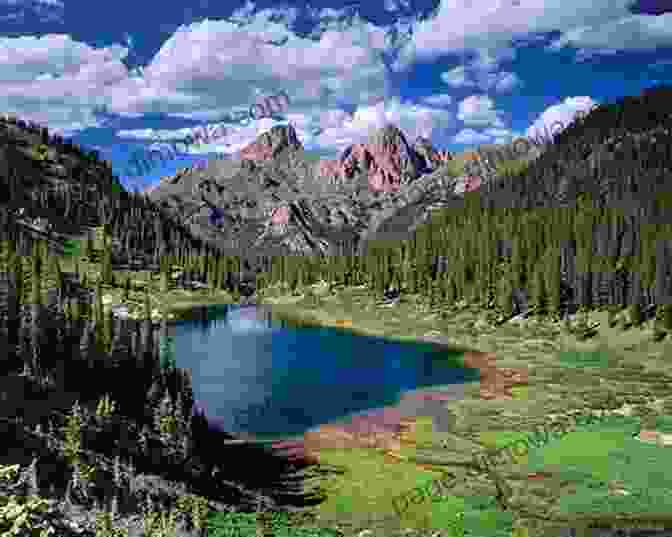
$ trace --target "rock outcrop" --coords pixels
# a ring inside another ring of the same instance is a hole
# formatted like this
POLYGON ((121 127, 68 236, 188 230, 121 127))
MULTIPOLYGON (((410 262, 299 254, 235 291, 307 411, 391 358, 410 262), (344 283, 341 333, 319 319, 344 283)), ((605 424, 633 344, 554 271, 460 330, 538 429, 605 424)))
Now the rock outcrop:
POLYGON ((320 161, 317 165, 317 174, 326 178, 331 183, 345 182, 354 178, 356 174, 363 174, 367 177, 369 188, 374 191, 385 192, 398 191, 400 187, 407 184, 423 174, 434 170, 443 162, 451 159, 450 154, 446 152, 437 152, 426 139, 419 138, 414 146, 410 146, 402 132, 396 126, 388 125, 375 133, 367 143, 353 145, 347 148, 337 160, 320 161))
POLYGON ((455 196, 455 189, 460 190, 460 182, 447 174, 443 165, 454 157, 448 152, 435 150, 427 139, 419 138, 411 146, 397 126, 389 125, 373 133, 367 142, 350 146, 335 160, 315 160, 303 148, 292 126, 275 126, 240 151, 236 159, 210 161, 207 167, 185 169, 169 180, 163 181, 151 192, 152 198, 170 206, 176 216, 189 224, 191 233, 238 253, 321 254, 335 252, 338 244, 359 244, 376 234, 380 227, 412 229, 427 218, 430 211, 455 196))
POLYGON ((275 126, 267 132, 260 135, 257 140, 244 148, 239 152, 238 157, 242 160, 249 160, 253 162, 266 161, 270 160, 274 158, 283 151, 288 150, 301 150, 302 146, 296 134, 295 129, 291 126, 275 126))
POLYGON ((424 170, 427 172, 431 172, 435 170, 444 163, 452 159, 452 154, 448 151, 438 151, 432 146, 430 141, 423 137, 418 137, 412 148, 420 158, 424 166, 424 170))

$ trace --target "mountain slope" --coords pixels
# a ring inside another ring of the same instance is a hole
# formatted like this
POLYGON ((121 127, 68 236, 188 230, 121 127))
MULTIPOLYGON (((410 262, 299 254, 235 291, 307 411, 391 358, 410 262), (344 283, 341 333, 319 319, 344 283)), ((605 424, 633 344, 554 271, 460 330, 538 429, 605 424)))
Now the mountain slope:
POLYGON ((444 185, 445 181, 417 182, 422 176, 440 169, 452 157, 449 153, 436 151, 427 140, 419 138, 412 147, 398 128, 389 125, 373 134, 368 142, 351 146, 336 160, 316 160, 304 151, 292 126, 275 127, 242 150, 235 161, 213 161, 205 170, 191 169, 171 178, 167 178, 149 194, 152 199, 164 204, 175 216, 188 224, 196 235, 235 252, 315 254, 331 254, 340 243, 357 244, 376 228, 380 217, 408 204, 411 196, 426 209, 432 197, 417 194, 444 185), (211 217, 215 212, 218 216, 215 223, 211 217), (408 189, 415 184, 413 193, 408 189))

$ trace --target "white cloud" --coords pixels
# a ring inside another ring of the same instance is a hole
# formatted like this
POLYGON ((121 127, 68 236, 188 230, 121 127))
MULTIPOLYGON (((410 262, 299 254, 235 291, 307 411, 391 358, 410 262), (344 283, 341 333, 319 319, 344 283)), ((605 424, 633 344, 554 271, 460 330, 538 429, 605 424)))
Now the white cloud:
POLYGON ((395 65, 396 69, 405 69, 413 62, 419 60, 428 61, 442 55, 476 49, 497 50, 507 46, 514 40, 531 35, 558 31, 562 34, 547 50, 555 50, 570 44, 580 50, 579 55, 589 55, 591 50, 598 54, 609 53, 614 50, 654 50, 658 47, 669 47, 672 34, 672 13, 659 16, 632 15, 628 8, 632 0, 595 0, 588 2, 581 0, 526 0, 517 5, 510 0, 495 0, 488 2, 470 2, 466 5, 460 0, 441 0, 435 17, 417 22, 414 26, 412 36, 404 46, 395 65))
POLYGON ((568 97, 561 103, 550 106, 540 115, 526 131, 526 136, 535 139, 540 138, 544 140, 554 136, 570 124, 579 112, 587 113, 599 104, 591 98, 587 96, 579 97, 568 97))
POLYGON ((65 7, 63 0, 0 0, 0 5, 9 6, 18 11, 4 16, 0 19, 8 21, 17 20, 23 21, 29 12, 33 17, 37 17, 41 22, 58 22, 63 23, 65 7))
POLYGON ((50 34, 41 37, 25 36, 14 38, 0 38, 0 108, 27 120, 49 125, 50 130, 67 135, 76 130, 99 125, 92 112, 105 104, 105 94, 108 87, 127 77, 126 69, 121 60, 126 54, 124 47, 114 46, 98 49, 73 41, 69 36, 50 34))
POLYGON ((454 88, 469 87, 473 87, 477 84, 472 80, 468 80, 465 66, 458 66, 440 75, 441 79, 447 84, 454 88))
MULTIPOLYGON (((488 128, 478 132, 468 128, 462 130, 451 140, 455 143, 472 145, 487 144, 510 144, 513 140, 523 137, 528 137, 536 141, 547 141, 571 123, 576 116, 581 113, 587 113, 599 104, 589 96, 567 98, 563 102, 549 106, 529 127, 524 134, 507 128, 488 128)), ((482 110, 485 116, 493 103, 488 99, 476 101, 472 96, 469 106, 465 106, 464 114, 473 111, 479 118, 482 110)), ((462 120, 462 106, 464 102, 460 104, 460 112, 457 117, 462 120)))
POLYGON ((488 142, 491 138, 488 136, 477 132, 472 129, 462 129, 459 133, 455 135, 452 141, 457 144, 475 145, 488 142))
POLYGON ((473 95, 461 101, 458 106, 458 113, 457 118, 461 121, 470 126, 484 126, 504 127, 504 124, 500 117, 501 112, 493 109, 494 103, 490 97, 473 95))
POLYGON ((459 65, 439 75, 444 82, 454 88, 479 88, 485 91, 493 89, 497 92, 507 92, 521 86, 522 83, 515 73, 505 71, 497 72, 499 63, 510 60, 515 58, 515 49, 504 49, 495 56, 491 50, 477 50, 477 57, 469 65, 459 65))
POLYGON ((331 150, 337 153, 354 143, 361 143, 366 142, 369 136, 376 130, 383 127, 387 124, 393 124, 400 128, 409 143, 413 143, 417 137, 431 138, 455 125, 454 115, 445 110, 408 103, 402 103, 396 97, 387 101, 382 101, 373 105, 359 107, 351 117, 348 113, 332 117, 332 123, 318 136, 305 136, 306 142, 302 141, 308 149, 318 147, 331 150))
POLYGON ((384 46, 384 32, 367 23, 360 22, 345 29, 331 29, 328 24, 317 40, 299 37, 289 31, 280 23, 265 20, 277 12, 264 10, 249 18, 248 25, 242 28, 223 20, 208 20, 181 27, 164 44, 144 71, 144 84, 129 80, 113 89, 110 111, 123 114, 159 111, 178 117, 201 119, 215 119, 235 107, 248 107, 255 102, 256 94, 269 96, 284 90, 290 97, 290 109, 297 112, 318 105, 322 107, 377 101, 385 95, 387 85, 386 68, 379 55, 384 46), (265 42, 287 39, 282 47, 265 42))
POLYGON ((598 54, 613 54, 619 51, 641 51, 672 46, 672 12, 658 16, 632 15, 610 20, 606 20, 601 24, 595 25, 581 24, 567 31, 559 38, 550 45, 550 49, 555 50, 568 46, 588 49, 581 55, 587 57, 592 55, 591 50, 598 54))
MULTIPOLYGON (((423 136, 454 125, 455 115, 440 108, 452 105, 452 98, 447 92, 423 97, 419 106, 391 99, 390 68, 383 59, 400 49, 391 69, 402 70, 413 62, 450 54, 476 53, 473 59, 440 75, 448 86, 492 93, 509 92, 523 84, 515 73, 502 68, 502 64, 516 59, 517 47, 525 46, 549 32, 558 31, 561 35, 545 49, 552 52, 567 46, 578 47, 578 58, 670 46, 672 34, 672 13, 656 17, 631 15, 627 8, 632 0, 524 0, 516 7, 511 0, 474 1, 441 0, 434 16, 424 20, 399 18, 393 26, 382 28, 351 14, 358 7, 341 9, 293 8, 264 9, 257 12, 250 1, 229 20, 205 20, 178 27, 144 69, 130 73, 122 62, 129 50, 120 44, 98 49, 61 34, 41 37, 0 38, 0 108, 32 121, 48 124, 51 130, 67 134, 100 125, 93 112, 99 108, 127 117, 139 117, 150 112, 207 122, 219 121, 231 112, 246 111, 259 97, 286 91, 291 101, 285 116, 293 122, 304 143, 332 149, 347 145, 387 122, 398 124, 410 137, 423 136), (291 31, 300 14, 318 19, 315 29, 307 37, 291 31), (339 109, 344 106, 355 107, 353 116, 339 109)), ((457 117, 469 127, 503 129, 504 124, 490 97, 472 95, 459 103, 457 117)), ((231 134, 215 149, 228 152, 254 139, 261 132, 278 123, 265 119, 232 128, 231 134)), ((63 8, 62 0, 0 0, 5 5, 55 11, 63 8)), ((397 13, 409 9, 408 0, 388 0, 386 7, 397 13)), ((214 147, 202 146, 192 150, 201 153, 214 147)), ((504 140, 508 134, 499 132, 493 137, 504 140)))
POLYGON ((401 39, 401 47, 392 68, 401 72, 417 61, 430 61, 449 54, 462 56, 468 51, 475 51, 478 59, 470 65, 458 66, 440 75, 443 81, 454 88, 476 88, 506 93, 520 86, 521 82, 513 72, 499 71, 501 63, 515 58, 516 50, 510 47, 514 42, 516 47, 535 45, 535 41, 547 40, 549 32, 560 32, 561 36, 545 47, 550 53, 568 46, 576 47, 576 61, 584 61, 597 56, 612 56, 622 51, 649 51, 672 46, 672 13, 659 16, 632 15, 628 9, 632 0, 527 0, 520 2, 509 0, 496 0, 485 2, 457 0, 441 0, 434 16, 428 19, 415 21, 405 39, 401 39))
POLYGON ((444 107, 452 104, 453 100, 452 96, 448 94, 436 94, 438 95, 433 95, 421 98, 421 101, 431 106, 440 107, 444 107))
POLYGON ((390 13, 396 13, 401 11, 408 10, 411 8, 409 0, 385 0, 384 6, 384 10, 390 13))
POLYGON ((370 105, 384 98, 389 91, 386 66, 379 53, 386 47, 384 30, 356 18, 346 27, 338 20, 320 22, 320 28, 307 37, 299 37, 286 28, 297 15, 297 10, 263 10, 251 16, 250 4, 234 15, 244 26, 221 20, 207 20, 179 27, 164 44, 149 64, 130 74, 122 62, 128 53, 128 48, 120 45, 98 48, 74 41, 67 35, 48 35, 41 38, 27 37, 0 39, 0 107, 21 117, 49 125, 53 131, 70 134, 77 129, 100 126, 92 110, 105 108, 108 112, 126 117, 139 117, 150 112, 205 121, 217 121, 230 112, 247 111, 258 99, 284 91, 291 97, 288 114, 313 115, 345 105, 370 105))

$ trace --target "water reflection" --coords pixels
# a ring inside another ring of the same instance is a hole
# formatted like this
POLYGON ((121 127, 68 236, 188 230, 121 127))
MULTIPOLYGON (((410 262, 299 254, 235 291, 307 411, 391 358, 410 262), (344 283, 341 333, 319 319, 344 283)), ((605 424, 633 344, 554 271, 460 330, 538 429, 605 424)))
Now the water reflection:
POLYGON ((281 438, 298 435, 320 424, 332 422, 348 415, 395 404, 402 392, 428 386, 460 383, 477 378, 477 371, 460 369, 449 357, 456 358, 460 353, 438 353, 434 346, 385 341, 380 338, 354 335, 346 331, 326 328, 292 326, 275 318, 268 307, 233 306, 212 308, 205 320, 202 311, 191 316, 191 320, 184 320, 174 323, 170 331, 173 336, 177 366, 191 369, 195 396, 211 421, 227 431, 281 438))

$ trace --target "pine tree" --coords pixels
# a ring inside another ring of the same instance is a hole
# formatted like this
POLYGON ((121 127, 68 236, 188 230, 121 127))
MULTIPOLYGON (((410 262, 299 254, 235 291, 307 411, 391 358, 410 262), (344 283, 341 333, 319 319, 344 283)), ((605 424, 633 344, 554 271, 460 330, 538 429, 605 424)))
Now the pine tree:
POLYGON ((103 318, 104 313, 102 297, 103 293, 102 286, 102 280, 103 279, 99 278, 96 283, 96 302, 95 306, 94 317, 98 336, 102 335, 102 328, 104 317, 103 318))
POLYGON ((31 304, 36 305, 41 303, 41 260, 37 243, 33 243, 32 267, 31 280, 31 304))
POLYGON ((504 278, 500 284, 498 295, 498 307, 505 318, 511 317, 513 310, 513 285, 509 278, 504 278))
POLYGON ((534 283, 533 284, 533 302, 535 309, 535 313, 543 315, 543 314, 547 313, 548 295, 546 287, 545 274, 544 276, 543 267, 539 266, 533 270, 534 283))
POLYGON ((93 259, 94 255, 94 245, 92 237, 88 233, 85 245, 85 256, 90 263, 93 259))
POLYGON ((629 311, 630 315, 630 319, 634 327, 639 327, 642 325, 643 319, 642 313, 641 306, 639 302, 635 302, 629 306, 629 311))
POLYGON ((170 276, 169 271, 170 273, 169 260, 162 256, 161 261, 161 268, 160 266, 161 274, 161 278, 160 289, 162 293, 167 293, 170 289, 170 276))
POLYGON ((129 300, 130 288, 131 287, 130 282, 131 280, 130 275, 127 275, 125 279, 124 286, 123 294, 122 298, 125 302, 129 300))
POLYGON ((104 249, 102 261, 101 271, 101 275, 103 282, 107 285, 114 285, 114 277, 112 267, 112 248, 110 243, 106 240, 104 235, 104 249))
POLYGON ((58 298, 60 304, 62 302, 65 289, 65 278, 60 266, 57 256, 53 256, 51 262, 56 281, 56 286, 58 290, 58 298))
POLYGON ((668 332, 672 332, 672 304, 668 303, 663 305, 663 326, 668 332))

